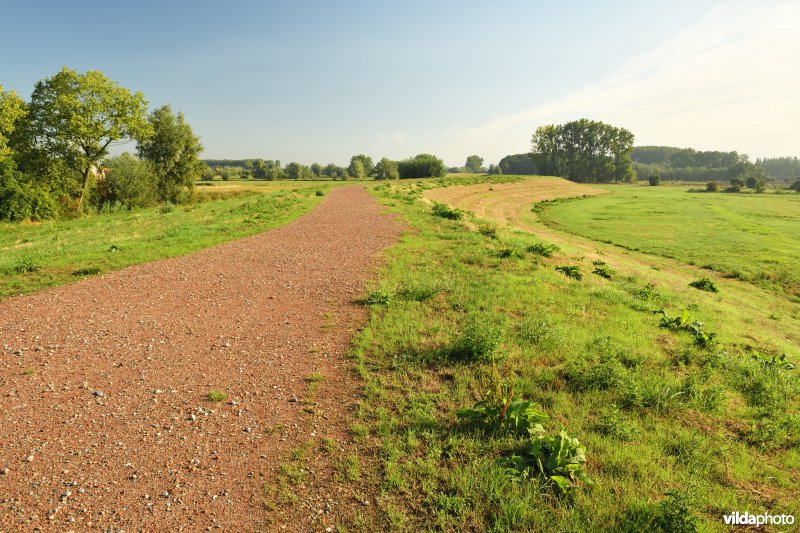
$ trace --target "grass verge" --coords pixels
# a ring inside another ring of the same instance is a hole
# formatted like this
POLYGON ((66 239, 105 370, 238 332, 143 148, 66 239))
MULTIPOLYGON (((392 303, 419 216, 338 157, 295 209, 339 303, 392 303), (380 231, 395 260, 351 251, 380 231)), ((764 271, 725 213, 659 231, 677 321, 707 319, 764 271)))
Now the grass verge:
POLYGON ((746 324, 699 323, 707 313, 699 304, 686 305, 669 287, 653 286, 635 275, 568 277, 555 269, 568 261, 592 265, 586 258, 568 257, 549 247, 550 256, 529 252, 548 245, 532 235, 502 229, 490 238, 476 230, 481 222, 468 215, 462 221, 438 217, 422 201, 416 184, 376 186, 375 193, 413 228, 387 254, 388 263, 363 303, 371 308, 370 322, 356 337, 353 353, 364 387, 352 436, 361 458, 360 489, 372 493, 376 504, 358 510, 349 520, 351 529, 532 531, 669 531, 724 530, 723 516, 734 511, 798 515, 800 484, 800 385, 796 373, 797 352, 781 358, 774 343, 749 335, 746 324), (407 298, 408 285, 434 287, 424 298, 407 298))

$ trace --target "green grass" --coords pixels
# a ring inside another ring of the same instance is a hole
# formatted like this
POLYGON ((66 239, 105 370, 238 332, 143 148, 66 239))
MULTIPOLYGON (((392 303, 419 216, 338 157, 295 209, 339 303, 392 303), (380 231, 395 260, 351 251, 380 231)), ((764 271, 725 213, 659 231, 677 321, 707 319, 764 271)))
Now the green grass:
POLYGON ((214 402, 220 402, 225 400, 228 398, 227 394, 222 391, 218 390, 211 390, 207 395, 207 399, 214 402))
MULTIPOLYGON (((607 531, 723 531, 722 515, 735 511, 799 514, 800 468, 800 385, 796 370, 758 354, 776 354, 785 345, 780 321, 754 330, 731 303, 720 302, 718 296, 685 286, 653 285, 645 275, 588 276, 572 280, 554 269, 569 262, 592 268, 590 260, 554 250, 551 256, 497 257, 498 245, 524 250, 542 243, 536 236, 501 228, 491 240, 475 230, 481 222, 468 215, 462 221, 439 218, 420 200, 416 184, 392 184, 376 188, 376 194, 413 228, 386 255, 386 264, 371 289, 377 291, 412 283, 433 285, 449 279, 447 288, 425 299, 388 298, 370 307, 370 321, 356 337, 353 353, 364 387, 352 433, 360 451, 359 489, 373 492, 378 505, 359 512, 353 523, 366 530, 607 531), (509 473, 503 458, 528 455, 526 444, 534 438, 553 443, 562 430, 586 451, 585 473, 596 485, 574 478, 565 491, 545 475, 532 466, 527 477, 509 473), (515 423, 473 427, 455 415, 484 399, 496 410, 510 400, 542 412, 541 430, 510 431, 515 423), (657 310, 665 308, 672 316, 689 307, 692 320, 705 321, 701 331, 718 333, 716 345, 699 346, 689 322, 684 329, 663 329, 657 310)), ((796 349, 786 353, 792 364, 800 358, 796 349)))
POLYGON ((549 203, 538 212, 541 219, 555 227, 596 240, 666 257, 706 268, 768 288, 781 291, 800 297, 800 220, 800 195, 689 193, 686 187, 664 186, 657 187, 599 186, 612 192, 607 194, 570 201, 549 203))
POLYGON ((282 225, 306 212, 321 201, 315 190, 330 187, 316 182, 312 188, 289 189, 285 184, 258 188, 263 194, 253 192, 224 199, 174 207, 170 212, 162 213, 160 208, 154 208, 97 215, 71 220, 38 223, 0 224, 0 299, 74 281, 81 277, 104 273, 141 263, 185 254, 203 248, 257 233, 282 225))

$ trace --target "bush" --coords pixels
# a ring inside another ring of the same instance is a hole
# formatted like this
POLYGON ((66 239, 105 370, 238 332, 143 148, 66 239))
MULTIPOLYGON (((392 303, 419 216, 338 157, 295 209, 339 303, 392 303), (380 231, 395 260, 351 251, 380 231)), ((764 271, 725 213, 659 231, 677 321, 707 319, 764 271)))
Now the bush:
POLYGON ((478 402, 470 408, 457 410, 456 417, 471 427, 486 431, 498 430, 521 435, 532 435, 543 431, 541 424, 549 418, 546 414, 538 410, 531 401, 520 398, 515 400, 512 395, 508 398, 502 398, 498 400, 483 400, 478 402))
POLYGON ((0 163, 0 221, 15 222, 27 219, 37 221, 56 217, 58 212, 56 204, 49 194, 44 189, 34 187, 24 182, 25 175, 17 171, 10 159, 0 163))
POLYGON ((550 257, 554 253, 561 249, 556 245, 543 242, 538 242, 529 246, 525 249, 531 253, 545 257, 550 257))
POLYGON ((660 185, 660 176, 656 175, 655 175, 648 177, 648 182, 650 186, 656 186, 660 185))
POLYGON ((706 183, 706 192, 717 192, 719 189, 719 184, 715 181, 710 181, 706 183))
POLYGON ((704 277, 689 283, 689 286, 696 288, 703 291, 715 293, 719 292, 718 288, 713 281, 704 277))
POLYGON ((119 204, 128 209, 153 206, 156 202, 158 196, 155 176, 150 165, 128 153, 124 153, 119 156, 107 159, 104 164, 110 169, 103 179, 99 179, 96 187, 92 196, 92 203, 99 207, 106 205, 119 204))
POLYGON ((553 436, 537 435, 531 437, 520 454, 502 458, 498 462, 499 466, 503 467, 506 473, 514 476, 533 477, 537 474, 544 476, 551 485, 560 493, 568 493, 578 488, 578 482, 583 482, 590 486, 595 484, 583 469, 586 459, 585 449, 580 444, 577 438, 571 437, 563 430, 558 434, 553 436))
POLYGON ((554 269, 564 274, 566 277, 578 280, 582 280, 582 274, 578 266, 567 265, 569 266, 556 266, 554 269))
POLYGON ((495 315, 484 313, 470 313, 466 318, 462 327, 461 334, 451 350, 451 355, 457 358, 466 360, 489 359, 493 356, 502 339, 502 329, 495 315))
POLYGON ((434 202, 432 209, 432 213, 436 216, 452 220, 459 220, 463 219, 464 215, 463 211, 457 208, 451 208, 447 205, 436 202, 434 202))
POLYGON ((415 179, 431 177, 442 177, 446 175, 447 169, 442 160, 437 157, 430 154, 419 154, 412 158, 397 162, 397 170, 400 179, 415 179))
POLYGON ((497 237, 497 226, 493 224, 482 224, 478 226, 478 231, 484 236, 493 239, 497 237))
POLYGON ((787 187, 788 190, 793 190, 798 192, 799 194, 800 192, 800 180, 798 180, 796 181, 787 187))

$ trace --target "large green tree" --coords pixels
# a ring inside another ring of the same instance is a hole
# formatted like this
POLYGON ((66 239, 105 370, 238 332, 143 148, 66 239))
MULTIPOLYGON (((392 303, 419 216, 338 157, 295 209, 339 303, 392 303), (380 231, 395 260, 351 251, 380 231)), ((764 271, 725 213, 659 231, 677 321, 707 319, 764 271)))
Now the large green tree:
POLYGON ((477 155, 472 155, 467 157, 465 167, 468 172, 476 173, 480 172, 483 164, 484 159, 477 155))
POLYGON ((618 128, 602 122, 581 119, 561 125, 550 125, 539 127, 532 137, 532 158, 541 173, 559 176, 578 182, 618 182, 633 181, 635 176, 630 155, 633 148, 634 134, 623 128, 618 128))
POLYGON ((11 154, 11 150, 8 146, 9 137, 14 130, 16 122, 25 115, 26 111, 24 103, 14 91, 4 91, 3 86, 0 84, 0 161, 11 154))
POLYGON ((78 206, 80 212, 91 179, 97 164, 109 153, 109 147, 117 143, 133 140, 141 142, 151 136, 152 128, 146 119, 147 103, 141 91, 134 93, 107 78, 99 71, 90 71, 83 73, 64 67, 60 72, 37 83, 33 92, 29 108, 30 120, 35 143, 50 157, 61 160, 81 175, 81 184, 78 206))
POLYGON ((153 132, 152 136, 138 145, 138 153, 141 158, 151 164, 155 173, 159 198, 163 201, 177 203, 188 199, 195 182, 202 173, 204 164, 198 158, 203 149, 199 139, 186 122, 182 113, 174 113, 168 104, 155 110, 149 115, 148 120, 153 132))
POLYGON ((380 180, 392 180, 399 179, 399 174, 396 163, 390 159, 383 157, 378 163, 375 168, 375 179, 380 180))
POLYGON ((348 169, 347 169, 350 176, 360 178, 359 173, 356 168, 356 162, 360 161, 363 167, 363 177, 370 176, 374 170, 374 166, 372 157, 362 154, 352 156, 350 162, 348 169))

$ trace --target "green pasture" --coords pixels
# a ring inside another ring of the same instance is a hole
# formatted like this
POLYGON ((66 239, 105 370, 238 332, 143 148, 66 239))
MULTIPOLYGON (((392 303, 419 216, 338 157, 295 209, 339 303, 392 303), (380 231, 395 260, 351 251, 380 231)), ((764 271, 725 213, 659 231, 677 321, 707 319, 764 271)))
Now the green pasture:
POLYGON ((539 213, 541 219, 553 227, 606 243, 674 259, 721 273, 800 298, 800 194, 687 193, 688 187, 661 186, 653 187, 600 185, 611 193, 588 198, 547 204, 539 213))

